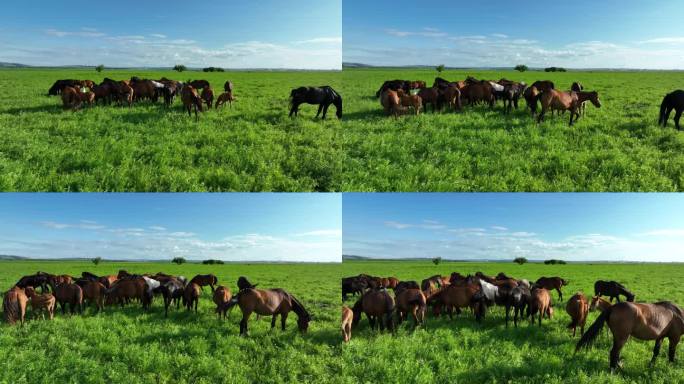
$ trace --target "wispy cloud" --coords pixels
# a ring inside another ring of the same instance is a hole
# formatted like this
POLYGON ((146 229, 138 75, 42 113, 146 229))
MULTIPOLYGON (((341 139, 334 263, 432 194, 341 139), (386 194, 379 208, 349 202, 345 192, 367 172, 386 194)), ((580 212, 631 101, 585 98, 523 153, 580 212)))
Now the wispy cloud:
POLYGON ((638 42, 641 44, 684 44, 684 37, 660 37, 662 38, 657 38, 645 40, 638 42))
POLYGON ((94 38, 107 36, 104 32, 100 32, 96 29, 92 28, 82 28, 81 30, 75 31, 66 31, 54 29, 49 29, 45 30, 46 34, 51 36, 62 37, 72 36, 79 37, 85 37, 94 38))

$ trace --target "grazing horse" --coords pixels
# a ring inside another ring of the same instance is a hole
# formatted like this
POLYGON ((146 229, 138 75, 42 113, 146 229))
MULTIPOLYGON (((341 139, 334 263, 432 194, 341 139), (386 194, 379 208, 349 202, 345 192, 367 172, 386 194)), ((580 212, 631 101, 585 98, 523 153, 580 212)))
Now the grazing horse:
POLYGON ((183 298, 183 304, 186 308, 186 311, 191 311, 194 303, 195 314, 197 310, 200 294, 201 296, 201 287, 197 284, 191 281, 185 288, 183 298))
POLYGON ((387 115, 393 115, 394 117, 398 117, 401 114, 405 113, 408 109, 402 106, 400 98, 398 92, 388 89, 381 94, 380 99, 382 105, 387 115))
POLYGON ((222 105, 226 103, 232 108, 232 102, 236 100, 235 99, 232 94, 232 92, 223 92, 217 99, 215 105, 215 109, 217 109, 222 105))
POLYGON ((416 95, 412 95, 403 93, 403 91, 399 91, 400 104, 404 107, 411 107, 414 111, 415 115, 419 115, 421 111, 422 107, 422 100, 420 96, 416 95))
POLYGON ((602 106, 596 91, 590 92, 565 92, 554 90, 550 90, 541 93, 539 99, 541 102, 542 109, 537 121, 541 123, 544 119, 545 113, 549 110, 570 111, 570 126, 579 119, 580 115, 579 111, 580 107, 584 102, 589 101, 598 109, 602 106))
POLYGON ((3 307, 4 319, 8 324, 13 325, 16 321, 20 321, 21 325, 23 326, 25 318, 26 310, 28 299, 23 288, 18 287, 16 286, 5 293, 3 300, 3 307))
POLYGON ((454 110, 462 110, 461 94, 461 90, 456 86, 452 85, 443 89, 442 95, 448 107, 454 110))
POLYGON ((573 330, 573 337, 575 337, 577 325, 581 327, 581 334, 583 334, 586 321, 589 310, 589 304, 586 298, 583 293, 579 292, 570 298, 566 305, 566 311, 569 315, 571 317, 571 321, 567 328, 573 330))
POLYGON ((190 82, 189 81, 189 85, 194 88, 197 89, 202 89, 210 86, 209 82, 205 80, 194 80, 190 82))
POLYGON ((611 303, 615 299, 620 303, 620 295, 626 296, 626 301, 633 302, 636 296, 621 284, 617 282, 613 281, 609 281, 597 280, 594 285, 594 292, 596 296, 608 296, 611 303))
POLYGON ((256 288, 258 284, 253 284, 249 282, 247 278, 241 275, 238 279, 237 284, 239 291, 252 288, 256 288))
POLYGON ((63 92, 64 87, 72 87, 77 88, 81 86, 82 84, 80 80, 70 79, 65 80, 58 80, 52 85, 48 91, 48 96, 53 96, 58 95, 63 92))
POLYGON ((290 311, 294 311, 298 317, 298 328, 300 332, 305 333, 311 320, 311 316, 300 301, 294 296, 282 289, 258 289, 248 288, 239 292, 227 305, 228 309, 237 304, 240 308, 243 315, 240 325, 240 335, 244 335, 248 334, 248 320, 252 313, 263 316, 272 315, 271 328, 275 328, 277 316, 281 315, 281 329, 285 331, 287 317, 290 311))
POLYGON ((659 121, 659 125, 666 126, 669 119, 670 114, 674 108, 675 113, 674 120, 676 129, 680 131, 680 120, 682 113, 684 110, 684 90, 677 90, 673 92, 668 94, 664 97, 660 108, 659 121))
POLYGON ((510 308, 513 307, 514 311, 514 326, 517 327, 518 317, 523 318, 524 311, 529 302, 531 297, 531 293, 528 287, 523 286, 519 286, 512 289, 508 294, 506 298, 505 306, 506 320, 506 327, 508 327, 509 317, 510 308))
POLYGON ((342 278, 342 300, 346 301, 348 295, 353 295, 362 294, 364 290, 368 288, 367 279, 357 276, 342 278))
POLYGON ((437 291, 431 294, 426 294, 428 304, 433 304, 433 313, 438 317, 443 307, 450 319, 453 319, 452 310, 456 309, 456 314, 460 314, 462 308, 470 307, 474 311, 477 322, 481 320, 484 312, 484 297, 481 293, 480 284, 472 283, 466 283, 462 285, 452 284, 441 288, 437 291))
POLYGON ((371 329, 375 329, 376 321, 377 321, 380 331, 384 331, 385 327, 391 332, 394 328, 394 323, 392 318, 392 314, 395 309, 395 301, 384 288, 380 290, 370 290, 363 294, 361 298, 357 300, 353 307, 353 325, 357 326, 361 319, 362 313, 365 313, 368 318, 371 329))
POLYGON ((326 119, 327 110, 332 103, 336 108, 336 115, 340 120, 342 117, 342 98, 331 86, 323 86, 319 87, 300 87, 292 90, 290 94, 290 101, 291 107, 289 117, 298 116, 299 106, 304 103, 316 105, 319 105, 318 111, 315 118, 318 118, 322 111, 322 119, 326 119))
POLYGON ((529 303, 527 310, 527 315, 530 319, 532 324, 534 323, 534 318, 535 314, 538 314, 538 323, 541 328, 541 324, 543 316, 547 316, 550 320, 551 319, 553 312, 551 305, 551 297, 548 290, 544 288, 533 288, 531 292, 529 303))
POLYGON ((503 101, 504 107, 504 114, 509 114, 514 106, 517 111, 520 97, 522 97, 526 88, 525 83, 515 83, 511 82, 504 85, 504 90, 499 94, 503 101))
POLYGON ((218 284, 218 280, 216 276, 212 274, 205 275, 197 275, 190 280, 189 284, 195 283, 203 290, 204 285, 205 286, 209 285, 213 294, 215 289, 214 286, 218 284))
POLYGON ((25 290, 25 293, 29 300, 32 310, 35 319, 40 315, 44 318, 46 312, 50 320, 54 319, 54 313, 56 300, 54 296, 49 293, 37 294, 33 287, 28 286, 25 290))
POLYGON ((203 111, 202 106, 202 100, 198 94, 196 89, 192 85, 184 86, 181 92, 181 99, 185 109, 187 110, 189 116, 193 115, 192 114, 192 110, 194 110, 196 121, 199 121, 198 111, 201 112, 203 111))
POLYGON ((343 338, 343 342, 349 342, 351 338, 352 325, 353 319, 353 312, 348 306, 342 306, 342 312, 341 327, 343 338))
POLYGON ((400 89, 407 93, 411 90, 411 82, 406 80, 388 80, 390 81, 385 81, 375 94, 375 97, 379 97, 382 93, 388 90, 398 91, 400 89))
POLYGON ((435 111, 441 109, 440 98, 440 89, 434 86, 430 88, 421 88, 417 95, 421 98, 422 104, 422 108, 426 113, 428 109, 427 104, 432 104, 432 112, 435 113, 435 111))
POLYGON ((207 104, 207 109, 211 109, 213 102, 214 98, 214 94, 212 88, 208 86, 204 88, 203 87, 200 98, 207 104))
POLYGON ((526 101, 527 105, 530 110, 531 116, 534 117, 536 113, 538 104, 538 100, 541 93, 535 86, 530 86, 524 90, 523 95, 526 101))
POLYGON ((655 340, 655 345, 650 363, 651 367, 655 365, 656 359, 659 354, 662 340, 668 337, 669 343, 669 361, 674 362, 676 348, 684 329, 684 320, 681 308, 669 301, 653 303, 640 303, 624 302, 618 303, 602 312, 576 345, 576 351, 593 343, 606 322, 613 335, 613 344, 610 354, 610 367, 612 371, 622 366, 620 359, 620 351, 631 335, 640 340, 655 340))
POLYGON ((489 82, 474 82, 470 81, 462 90, 462 98, 467 101, 471 105, 475 105, 481 102, 487 104, 491 107, 494 108, 495 98, 492 86, 489 82))
POLYGON ((132 300, 139 300, 142 304, 143 308, 147 309, 148 305, 146 292, 147 288, 145 281, 141 278, 137 278, 132 276, 127 277, 123 277, 115 282, 111 287, 105 290, 105 303, 109 305, 110 304, 119 303, 123 309, 124 305, 132 300))
POLYGON ((405 320, 409 313, 410 313, 414 321, 414 328, 419 325, 424 325, 425 314, 427 307, 427 300, 421 289, 401 289, 395 292, 396 311, 398 316, 397 326, 405 320))
POLYGON ((44 293, 49 290, 50 285, 48 279, 50 275, 46 273, 42 272, 38 272, 37 274, 24 276, 14 285, 20 288, 35 287, 41 287, 41 293, 44 293))
POLYGON ((171 278, 162 284, 160 288, 164 299, 165 317, 168 317, 168 309, 172 302, 176 302, 176 308, 179 310, 180 302, 184 295, 184 285, 179 278, 171 278))
POLYGON ((83 288, 83 296, 84 302, 87 302, 89 304, 95 304, 98 312, 104 309, 104 302, 106 287, 101 283, 97 281, 89 281, 83 288))
POLYGON ((112 284, 114 284, 118 279, 117 275, 105 275, 107 276, 102 276, 98 278, 98 282, 99 282, 106 287, 104 288, 110 288, 112 284))
POLYGON ((230 289, 224 286, 218 286, 214 292, 213 297, 213 301, 216 305, 216 312, 219 319, 220 319, 222 315, 225 320, 227 317, 227 304, 231 301, 232 295, 230 289))
POLYGON ((227 93, 232 93, 233 91, 233 85, 232 81, 229 80, 224 83, 224 91, 227 93))
POLYGON ((559 300, 563 301, 561 287, 569 285, 569 281, 563 279, 559 277, 540 277, 535 283, 534 285, 549 290, 555 289, 558 293, 559 297, 559 300))
POLYGON ((82 103, 80 96, 80 91, 76 88, 67 86, 62 89, 61 96, 62 101, 64 110, 70 109, 74 111, 78 110, 81 107, 82 103))
POLYGON ((69 305, 71 314, 77 312, 82 313, 83 309, 82 307, 83 303, 83 290, 78 284, 63 282, 65 283, 57 283, 54 289, 54 297, 61 307, 63 314, 66 314, 66 306, 69 305))

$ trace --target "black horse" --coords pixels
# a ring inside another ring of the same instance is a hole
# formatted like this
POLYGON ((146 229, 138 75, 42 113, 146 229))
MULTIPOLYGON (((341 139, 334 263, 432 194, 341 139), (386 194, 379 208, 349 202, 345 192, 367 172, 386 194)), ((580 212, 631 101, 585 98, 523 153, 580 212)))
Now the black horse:
POLYGON ((619 303, 620 301, 619 295, 625 296, 628 302, 633 302, 635 298, 635 295, 624 287, 623 285, 617 282, 613 281, 605 281, 599 280, 594 283, 595 296, 601 296, 605 295, 610 297, 611 303, 615 297, 619 303))
POLYGON ((519 316, 522 321, 525 308, 528 304, 531 297, 531 294, 528 288, 521 286, 519 286, 512 289, 508 294, 505 299, 506 327, 508 327, 510 309, 513 308, 514 310, 514 326, 517 327, 519 316))
POLYGON ((29 286, 36 288, 40 287, 42 293, 49 292, 49 278, 51 275, 43 272, 39 272, 33 275, 23 276, 15 285, 20 288, 25 288, 29 286))
POLYGON ((680 118, 684 109, 684 90, 677 90, 673 92, 666 95, 663 100, 661 105, 659 119, 659 125, 665 127, 669 118, 671 112, 674 108, 675 112, 676 112, 674 118, 676 130, 680 130, 680 123, 679 125, 680 118))
POLYGON ((304 103, 311 104, 318 104, 319 106, 316 118, 322 113, 322 119, 325 119, 327 111, 330 105, 334 104, 336 108, 336 115, 338 118, 342 118, 342 98, 331 86, 323 86, 319 87, 300 87, 292 90, 290 94, 291 108, 289 115, 291 118, 293 114, 297 117, 299 106, 304 103))
POLYGON ((347 295, 351 295, 362 294, 365 289, 369 288, 366 279, 359 276, 354 276, 352 277, 347 277, 342 279, 342 299, 343 301, 347 300, 347 295))
POLYGON ((381 87, 376 92, 375 96, 378 97, 385 91, 389 89, 395 91, 402 90, 408 94, 410 90, 410 81, 406 80, 400 80, 392 80, 384 81, 381 87))
POLYGON ((80 88, 82 83, 80 80, 67 79, 65 80, 57 80, 48 91, 48 95, 52 95, 52 96, 61 94, 62 90, 67 86, 71 87, 80 88))

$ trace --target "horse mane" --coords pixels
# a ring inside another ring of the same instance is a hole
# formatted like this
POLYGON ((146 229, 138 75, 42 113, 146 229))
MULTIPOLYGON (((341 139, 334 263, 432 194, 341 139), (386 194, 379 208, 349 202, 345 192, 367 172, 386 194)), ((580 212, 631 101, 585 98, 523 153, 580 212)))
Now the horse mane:
POLYGON ((301 302, 294 296, 288 292, 287 292, 283 290, 284 293, 287 294, 292 304, 293 310, 296 314, 300 317, 310 318, 310 315, 301 302))

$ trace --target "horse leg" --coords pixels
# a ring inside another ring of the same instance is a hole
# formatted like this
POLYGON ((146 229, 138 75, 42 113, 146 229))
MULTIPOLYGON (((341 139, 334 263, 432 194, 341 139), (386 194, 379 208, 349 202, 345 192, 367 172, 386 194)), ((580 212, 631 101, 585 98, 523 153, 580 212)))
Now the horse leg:
POLYGON ((677 336, 673 336, 669 337, 669 346, 668 357, 670 362, 674 364, 675 358, 675 356, 676 348, 680 339, 680 335, 675 335, 677 336))
POLYGON ((288 315, 287 313, 283 313, 282 315, 281 313, 281 327, 282 331, 285 331, 286 327, 286 322, 288 315))
POLYGON ((372 330, 376 329, 375 328, 375 320, 373 316, 369 315, 367 315, 368 319, 371 329, 372 330))
POLYGON ((323 104, 319 104, 316 116, 314 117, 317 118, 318 118, 321 113, 321 112, 323 109, 323 104))
POLYGON ((683 110, 678 110, 674 116, 675 126, 677 130, 680 130, 680 120, 683 110))
POLYGON ((248 333, 248 327, 247 322, 250 315, 250 313, 243 313, 243 317, 240 323, 240 335, 247 335, 248 333))
POLYGON ((291 107, 291 109, 289 113, 289 117, 292 117, 294 113, 296 116, 297 107, 298 109, 298 104, 293 103, 291 107))
POLYGON ((326 115, 329 107, 329 104, 327 104, 323 107, 323 111, 322 118, 324 120, 326 119, 326 115))
POLYGON ((668 121, 672 110, 673 108, 669 106, 666 109, 664 118, 663 123, 663 127, 666 127, 668 121))
POLYGON ((560 289, 561 288, 556 288, 557 291, 559 295, 559 300, 562 301, 563 301, 562 292, 560 289))
POLYGON ((657 357, 659 354, 663 338, 659 338, 661 339, 656 339, 652 358, 649 364, 649 367, 653 367, 655 365, 657 357))
POLYGON ((627 341, 630 335, 627 335, 622 337, 614 334, 613 346, 610 352, 610 368, 612 373, 619 367, 620 363, 620 352, 622 348, 627 341))

